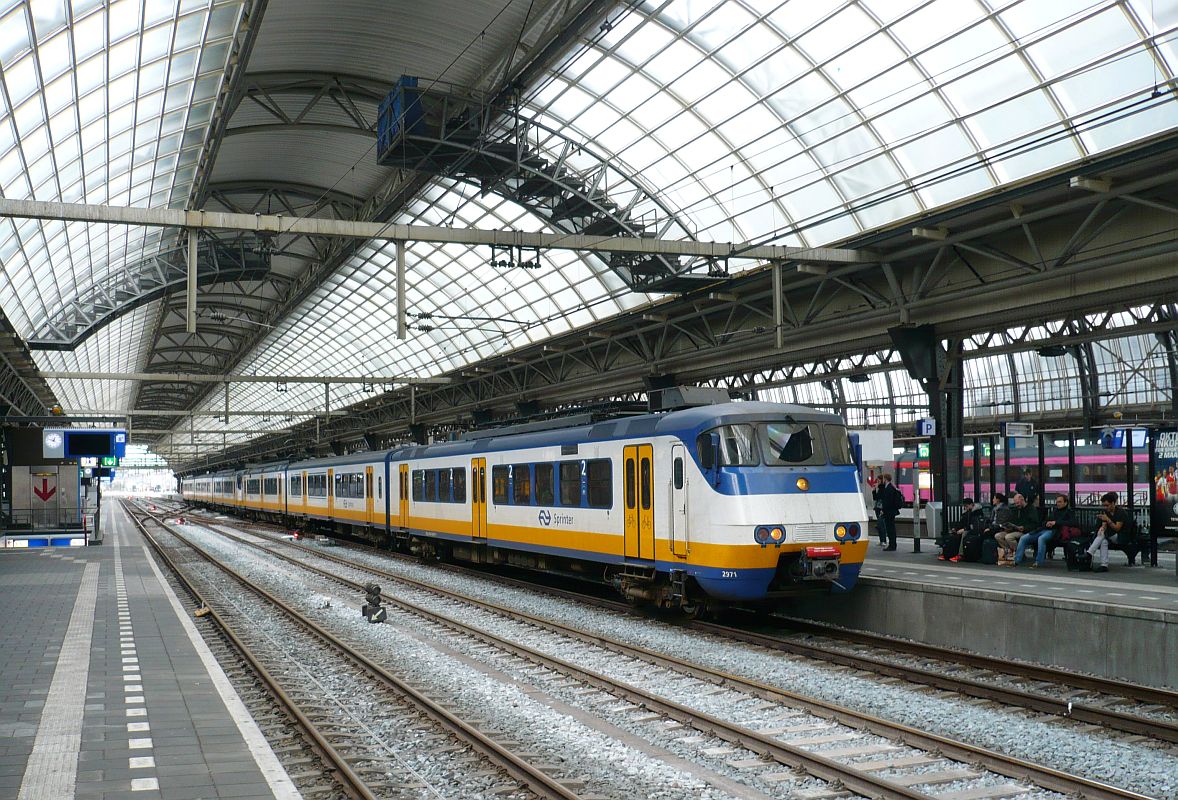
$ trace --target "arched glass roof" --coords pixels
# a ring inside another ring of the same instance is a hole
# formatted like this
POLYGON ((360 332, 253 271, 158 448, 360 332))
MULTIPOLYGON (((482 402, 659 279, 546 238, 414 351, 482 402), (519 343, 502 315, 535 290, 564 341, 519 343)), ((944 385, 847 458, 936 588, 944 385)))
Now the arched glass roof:
MULTIPOLYGON (((665 236, 823 246, 1176 127, 1178 117, 1170 88, 1178 55, 1178 0, 649 0, 614 8, 601 34, 578 43, 523 96, 525 111, 605 157, 615 172, 633 176, 677 215, 665 236)), ((239 0, 0 0, 0 189, 6 197, 139 205, 182 205, 188 198, 242 10, 239 0)), ((369 245, 320 286, 239 365, 241 372, 435 375, 646 303, 595 257, 545 252, 541 270, 495 271, 485 249, 411 245, 410 308, 415 329, 406 343, 394 338, 391 249, 369 245)), ((23 336, 84 285, 168 244, 166 236, 123 226, 0 221, 0 307, 23 336)), ((522 207, 462 186, 435 180, 396 220, 534 230, 552 227, 522 207)), ((36 354, 45 369, 135 369, 152 337, 153 304, 100 331, 74 354, 36 354)), ((133 387, 116 384, 86 389, 54 380, 58 395, 73 407, 129 406, 133 387)), ((280 402, 291 408, 320 405, 322 389, 292 386, 280 402)), ((255 407, 270 388, 234 386, 233 406, 255 407)), ((336 389, 339 406, 364 395, 353 387, 336 389)), ((627 202, 625 182, 606 179, 621 206, 627 202)), ((894 398, 903 373, 884 374, 894 398)), ((556 152, 560 143, 541 134, 540 146, 556 152)))
MULTIPOLYGON (((0 0, 0 190, 5 198, 156 207, 185 206, 241 11, 241 0, 0 0)), ((159 251, 166 237, 158 229, 94 224, 5 220, 0 220, 0 308, 25 337, 81 289, 142 256, 159 251)), ((150 333, 141 310, 104 330, 72 354, 37 354, 38 363, 45 369, 99 369, 106 363, 133 370, 150 333)), ((64 404, 92 408, 91 401, 111 407, 126 407, 132 395, 129 382, 80 392, 68 382, 55 384, 64 404)))
POLYGON ((702 238, 730 241, 776 239, 783 244, 823 245, 1175 126, 1178 112, 1166 85, 1174 71, 1178 5, 1167 2, 913 0, 671 0, 646 3, 618 16, 605 36, 554 71, 529 102, 556 126, 576 132, 655 185, 702 238))

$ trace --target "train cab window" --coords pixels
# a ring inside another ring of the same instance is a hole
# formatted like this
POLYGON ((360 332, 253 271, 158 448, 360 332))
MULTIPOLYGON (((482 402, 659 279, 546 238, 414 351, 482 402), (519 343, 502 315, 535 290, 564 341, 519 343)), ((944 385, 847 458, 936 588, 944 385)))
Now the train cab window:
POLYGON ((612 462, 608 459, 598 459, 587 462, 587 505, 592 508, 609 508, 612 504, 612 462))
POLYGON ((493 503, 501 505, 505 505, 509 503, 508 493, 509 481, 509 474, 508 467, 500 465, 492 467, 492 493, 493 503))
POLYGON ((425 479, 423 470, 414 470, 412 474, 412 498, 415 502, 424 500, 425 494, 425 479))
POLYGON ((684 460, 680 457, 675 457, 673 464, 673 484, 676 491, 684 488, 684 460))
POLYGON ((756 437, 752 425, 741 425, 722 426, 701 434, 697 443, 699 449, 702 453, 706 446, 704 442, 713 432, 719 434, 719 465, 724 466, 745 466, 756 465, 758 461, 755 445, 756 437))
POLYGON ((765 461, 767 465, 805 465, 820 464, 825 462, 820 440, 816 436, 816 426, 812 424, 781 422, 761 424, 762 448, 765 461))
POLYGON ((534 464, 536 501, 540 505, 545 506, 554 505, 554 465, 550 463, 534 464))
POLYGON ((823 427, 826 449, 831 465, 849 465, 854 464, 850 448, 850 444, 846 428, 842 425, 826 424, 823 427))
POLYGON ((531 470, 529 464, 516 464, 511 467, 512 479, 512 489, 513 505, 531 505, 531 470))
POLYGON ((581 483, 582 461, 566 461, 559 464, 559 484, 560 502, 562 506, 581 506, 581 483))
POLYGON ((464 468, 454 468, 453 473, 452 487, 453 493, 453 502, 462 503, 466 503, 466 472, 464 468))
POLYGON ((441 502, 451 502, 451 469, 443 469, 438 471, 438 500, 441 502))

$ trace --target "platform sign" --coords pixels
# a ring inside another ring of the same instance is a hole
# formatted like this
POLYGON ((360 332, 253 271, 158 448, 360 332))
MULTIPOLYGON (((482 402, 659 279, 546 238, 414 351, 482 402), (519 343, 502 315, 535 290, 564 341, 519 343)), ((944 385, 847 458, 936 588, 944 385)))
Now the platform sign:
POLYGON ((917 448, 918 452, 918 458, 922 460, 926 460, 930 458, 930 445, 927 443, 919 443, 917 448))
POLYGON ((100 466, 105 467, 117 467, 119 463, 119 459, 114 456, 107 456, 100 459, 100 466))
POLYGON ((1155 507, 1154 518, 1164 525, 1169 536, 1178 534, 1178 429, 1160 429, 1155 434, 1155 467, 1153 496, 1155 507))

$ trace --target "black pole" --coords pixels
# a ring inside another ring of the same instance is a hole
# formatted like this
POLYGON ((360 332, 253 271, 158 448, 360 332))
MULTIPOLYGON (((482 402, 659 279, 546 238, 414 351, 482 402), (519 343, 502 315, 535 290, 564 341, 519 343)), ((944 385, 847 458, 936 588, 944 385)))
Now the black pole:
POLYGON ((980 474, 983 454, 981 448, 981 442, 980 438, 975 436, 972 440, 973 444, 974 461, 973 478, 973 498, 980 506, 981 482, 981 476, 980 474))
POLYGON ((1076 507, 1076 438, 1074 431, 1070 431, 1068 435, 1068 486, 1069 503, 1073 509, 1076 507))
POLYGON ((1158 540, 1161 517, 1160 511, 1165 505, 1156 500, 1154 482, 1156 478, 1156 429, 1150 429, 1148 433, 1147 458, 1147 480, 1148 486, 1147 505, 1150 510, 1148 515, 1150 539, 1150 566, 1158 567, 1158 540))

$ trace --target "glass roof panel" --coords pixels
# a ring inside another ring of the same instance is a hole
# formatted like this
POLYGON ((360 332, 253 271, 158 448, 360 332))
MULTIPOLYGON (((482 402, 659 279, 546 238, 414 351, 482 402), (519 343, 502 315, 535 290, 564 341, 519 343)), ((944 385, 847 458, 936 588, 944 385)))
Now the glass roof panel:
MULTIPOLYGON (((6 198, 148 206, 184 205, 193 175, 177 173, 178 140, 164 148, 159 141, 165 94, 178 113, 168 122, 167 132, 188 132, 194 154, 204 139, 209 118, 187 113, 193 96, 192 67, 183 68, 185 55, 193 66, 203 50, 227 42, 241 13, 241 0, 201 0, 179 9, 175 0, 122 0, 109 4, 55 0, 10 2, 0 22, 0 190, 6 198)), ((101 225, 40 226, 0 222, 0 253, 4 253, 0 306, 19 332, 25 336, 87 285, 168 243, 158 230, 101 225)), ((98 361, 98 353, 108 352, 135 368, 137 355, 149 336, 141 324, 122 324, 106 329, 73 354, 37 356, 38 363, 63 365, 98 361)), ((206 94, 220 87, 227 48, 218 64, 209 64, 200 86, 206 94)), ((60 397, 84 399, 77 388, 61 383, 60 397)), ((122 390, 99 390, 100 394, 86 398, 112 400, 122 390)))

